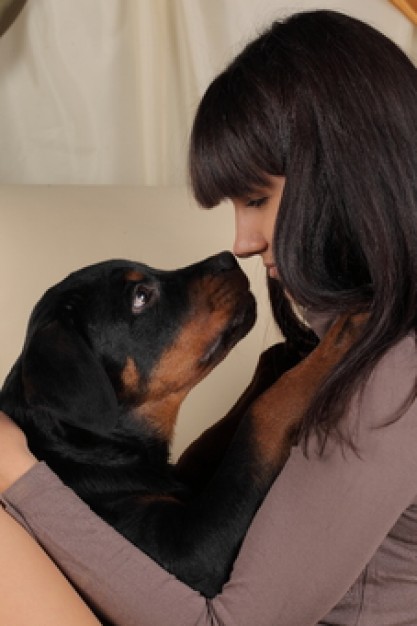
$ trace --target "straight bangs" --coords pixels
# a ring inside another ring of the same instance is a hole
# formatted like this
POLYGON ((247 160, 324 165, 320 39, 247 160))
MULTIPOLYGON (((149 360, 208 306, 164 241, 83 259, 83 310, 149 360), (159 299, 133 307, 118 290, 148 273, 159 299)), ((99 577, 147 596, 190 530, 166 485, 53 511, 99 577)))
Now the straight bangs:
POLYGON ((190 175, 195 197, 202 206, 211 207, 226 198, 242 197, 265 184, 268 174, 286 177, 273 237, 274 257, 281 284, 269 283, 272 312, 288 341, 305 354, 314 344, 310 332, 295 318, 285 294, 299 305, 331 313, 365 310, 370 314, 361 338, 329 375, 305 415, 301 435, 306 439, 315 431, 323 448, 329 435, 345 438, 339 426, 353 395, 362 387, 380 357, 411 330, 417 332, 417 70, 403 52, 382 34, 359 20, 331 11, 300 12, 283 22, 277 22, 250 44, 209 87, 199 107, 192 132, 189 157, 190 175))
POLYGON ((267 175, 285 175, 285 168, 287 160, 288 143, 287 117, 286 112, 277 110, 277 100, 275 92, 273 100, 258 77, 253 75, 249 68, 240 66, 238 57, 235 62, 212 83, 203 97, 196 113, 191 135, 189 154, 189 171, 191 187, 198 203, 205 208, 212 208, 224 199, 245 196, 258 188, 267 185, 267 175), (271 111, 271 100, 275 105, 271 111))

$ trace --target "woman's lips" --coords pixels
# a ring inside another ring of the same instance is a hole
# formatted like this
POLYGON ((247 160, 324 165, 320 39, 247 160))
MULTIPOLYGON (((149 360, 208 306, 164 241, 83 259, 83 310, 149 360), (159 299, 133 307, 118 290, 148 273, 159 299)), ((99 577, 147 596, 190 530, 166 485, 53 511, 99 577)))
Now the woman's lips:
POLYGON ((276 266, 271 264, 272 265, 266 265, 267 272, 269 277, 274 279, 278 279, 279 276, 278 273, 276 266))

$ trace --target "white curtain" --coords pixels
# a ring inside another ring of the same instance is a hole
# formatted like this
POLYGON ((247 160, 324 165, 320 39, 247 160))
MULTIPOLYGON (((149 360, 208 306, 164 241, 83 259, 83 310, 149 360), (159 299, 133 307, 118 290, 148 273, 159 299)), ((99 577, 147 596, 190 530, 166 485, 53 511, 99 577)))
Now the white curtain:
POLYGON ((0 40, 0 183, 85 184, 141 184, 150 185, 183 184, 186 180, 186 156, 189 131, 196 105, 209 81, 243 45, 273 19, 300 9, 334 8, 368 21, 392 38, 411 54, 416 43, 413 26, 388 0, 226 0, 28 0, 27 5, 13 26, 0 40))

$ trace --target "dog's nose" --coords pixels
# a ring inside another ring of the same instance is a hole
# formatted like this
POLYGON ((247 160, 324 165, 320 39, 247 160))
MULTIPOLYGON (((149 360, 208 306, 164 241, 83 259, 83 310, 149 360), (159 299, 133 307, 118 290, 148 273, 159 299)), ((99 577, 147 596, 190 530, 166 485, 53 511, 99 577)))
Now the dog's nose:
POLYGON ((238 265, 237 261, 232 253, 227 251, 225 251, 214 256, 209 259, 210 270, 216 274, 235 269, 238 265))

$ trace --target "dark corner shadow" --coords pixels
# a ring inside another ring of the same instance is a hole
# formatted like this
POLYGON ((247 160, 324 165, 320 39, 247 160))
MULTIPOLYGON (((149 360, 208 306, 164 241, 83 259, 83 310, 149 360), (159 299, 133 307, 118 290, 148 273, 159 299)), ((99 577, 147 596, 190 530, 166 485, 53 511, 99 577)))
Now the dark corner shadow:
POLYGON ((17 18, 26 3, 27 0, 0 0, 0 37, 4 34, 17 18))

